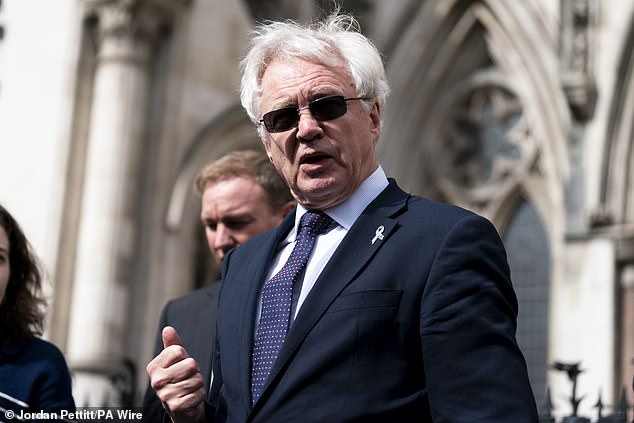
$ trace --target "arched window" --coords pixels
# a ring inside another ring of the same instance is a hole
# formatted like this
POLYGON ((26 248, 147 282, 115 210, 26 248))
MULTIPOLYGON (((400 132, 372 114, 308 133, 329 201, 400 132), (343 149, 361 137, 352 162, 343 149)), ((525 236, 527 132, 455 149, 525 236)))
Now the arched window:
POLYGON ((535 208, 529 202, 521 202, 510 221, 503 238, 507 251, 513 284, 518 298, 519 307, 517 339, 526 359, 532 387, 538 404, 543 404, 547 384, 548 348, 548 337, 550 256, 548 239, 541 220, 535 208))

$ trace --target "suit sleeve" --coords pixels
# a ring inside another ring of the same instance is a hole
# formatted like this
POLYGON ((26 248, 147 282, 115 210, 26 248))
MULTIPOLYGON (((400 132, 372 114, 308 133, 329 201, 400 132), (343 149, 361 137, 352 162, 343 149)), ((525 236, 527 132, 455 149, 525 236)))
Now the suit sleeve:
POLYGON ((528 379, 525 361, 515 339, 517 308, 517 300, 510 281, 510 274, 503 245, 495 229, 487 220, 471 214, 457 222, 449 232, 437 253, 422 297, 420 327, 426 383, 434 423, 478 422, 495 423, 537 423, 536 407, 528 379))
MULTIPOLYGON (((156 395, 155 391, 153 390, 148 380, 148 382, 143 400, 143 417, 142 421, 150 423, 163 421, 163 418, 166 413, 165 412, 161 402, 156 395)), ((155 339, 155 345, 153 357, 155 357, 163 350, 162 333, 163 328, 169 323, 167 317, 170 304, 169 301, 162 311, 159 320, 158 327, 155 339)))

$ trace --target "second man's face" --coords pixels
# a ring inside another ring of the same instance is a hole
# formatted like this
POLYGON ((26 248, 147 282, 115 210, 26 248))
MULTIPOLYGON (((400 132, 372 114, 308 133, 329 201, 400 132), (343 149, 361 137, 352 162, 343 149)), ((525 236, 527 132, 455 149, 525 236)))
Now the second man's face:
POLYGON ((245 242, 253 236, 275 227, 280 224, 287 210, 285 209, 274 213, 269 206, 265 192, 262 188, 252 177, 237 177, 213 183, 208 183, 202 194, 201 215, 202 222, 205 226, 205 233, 211 253, 219 263, 230 249, 245 242))

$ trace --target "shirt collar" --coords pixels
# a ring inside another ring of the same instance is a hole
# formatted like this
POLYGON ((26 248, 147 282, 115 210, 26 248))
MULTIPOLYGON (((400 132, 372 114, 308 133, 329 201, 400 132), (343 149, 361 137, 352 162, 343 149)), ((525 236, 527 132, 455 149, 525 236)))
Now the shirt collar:
MULTIPOLYGON (((348 199, 338 205, 322 210, 341 226, 348 231, 363 211, 389 184, 388 180, 380 164, 375 171, 364 180, 348 199)), ((291 242, 295 239, 299 225, 299 221, 307 209, 298 203, 295 215, 295 226, 291 233, 291 242)))

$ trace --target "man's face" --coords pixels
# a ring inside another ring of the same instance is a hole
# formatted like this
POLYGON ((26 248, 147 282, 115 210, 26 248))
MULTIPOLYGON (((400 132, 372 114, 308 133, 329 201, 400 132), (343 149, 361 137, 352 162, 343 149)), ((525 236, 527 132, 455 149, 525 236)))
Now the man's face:
MULTIPOLYGON (((367 176, 376 169, 375 143, 380 133, 380 111, 375 100, 370 112, 366 111, 359 100, 347 101, 347 113, 337 119, 321 122, 317 121, 308 109, 301 110, 298 126, 285 132, 266 134, 264 144, 268 155, 298 201, 306 207, 322 209, 333 206, 347 199, 367 176)), ((306 107, 312 101, 325 96, 338 95, 346 97, 357 97, 351 74, 345 66, 328 67, 299 59, 283 60, 276 59, 268 65, 262 79, 261 114, 287 106, 306 107)))
POLYGON ((277 226, 284 217, 288 209, 284 209, 274 213, 269 206, 266 195, 262 187, 252 177, 244 176, 229 179, 207 184, 202 194, 201 215, 202 222, 205 226, 205 233, 211 253, 219 263, 230 249, 245 242, 253 236, 277 226))
POLYGON ((10 267, 9 252, 10 247, 8 237, 5 229, 0 225, 0 304, 2 303, 8 283, 10 275, 10 267))

